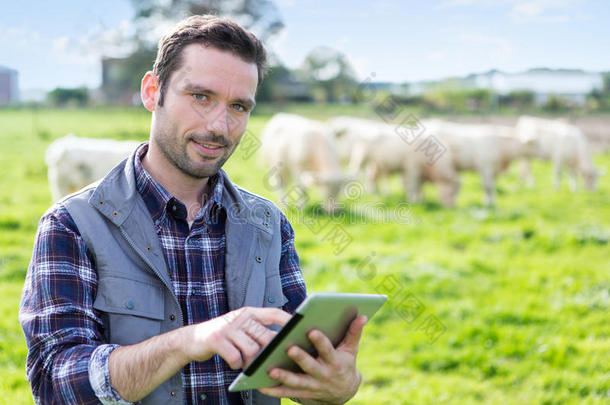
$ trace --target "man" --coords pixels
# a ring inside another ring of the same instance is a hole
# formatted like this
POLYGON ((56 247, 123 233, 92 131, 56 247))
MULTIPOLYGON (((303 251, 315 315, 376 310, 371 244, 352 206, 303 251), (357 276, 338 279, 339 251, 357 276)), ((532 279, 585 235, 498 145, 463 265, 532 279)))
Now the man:
POLYGON ((361 380, 355 365, 358 344, 366 317, 356 318, 337 349, 317 330, 308 334, 319 354, 317 359, 295 346, 287 352, 300 366, 302 375, 274 368, 269 374, 279 385, 253 392, 227 393, 228 384, 275 334, 267 326, 285 324, 306 293, 294 244, 294 232, 277 206, 232 184, 221 167, 235 150, 245 130, 264 71, 265 53, 260 41, 232 21, 211 16, 196 16, 186 19, 161 39, 154 67, 142 80, 141 95, 144 106, 152 113, 150 139, 99 182, 57 203, 41 219, 24 288, 20 316, 28 346, 27 372, 37 403, 222 403, 273 404, 280 397, 291 397, 306 403, 344 403, 355 394, 361 380))

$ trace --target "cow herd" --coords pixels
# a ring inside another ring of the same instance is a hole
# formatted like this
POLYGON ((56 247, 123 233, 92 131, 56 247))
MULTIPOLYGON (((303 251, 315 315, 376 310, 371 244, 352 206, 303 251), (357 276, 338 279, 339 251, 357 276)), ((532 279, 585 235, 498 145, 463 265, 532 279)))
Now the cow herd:
MULTIPOLYGON (((480 175, 486 204, 494 204, 496 199, 495 180, 513 161, 522 160, 522 177, 528 185, 533 186, 533 178, 528 163, 533 159, 551 160, 554 186, 559 188, 563 171, 568 172, 570 189, 576 190, 578 177, 586 189, 594 190, 601 171, 594 166, 591 148, 587 139, 579 128, 564 121, 525 116, 520 117, 515 126, 458 123, 435 119, 423 119, 408 127, 392 125, 378 121, 344 116, 318 121, 292 114, 278 113, 269 120, 260 135, 260 156, 264 165, 277 175, 282 200, 291 186, 299 186, 306 190, 314 186, 319 188, 324 196, 323 208, 327 211, 333 211, 344 187, 351 182, 360 181, 372 192, 379 192, 387 178, 395 173, 401 176, 407 201, 416 203, 422 201, 422 184, 429 181, 438 187, 440 203, 447 207, 454 206, 460 187, 460 171, 474 171, 480 175)), ((45 153, 52 199, 56 200, 102 177, 135 148, 138 142, 83 138, 69 135, 53 142, 45 153)))
POLYGON ((401 175, 407 201, 419 203, 422 199, 422 183, 431 182, 438 186, 440 202, 445 206, 454 206, 460 187, 460 171, 475 171, 480 175, 485 195, 485 203, 491 205, 496 202, 495 179, 515 160, 523 161, 523 176, 531 186, 533 179, 528 167, 531 159, 546 159, 552 162, 555 187, 559 188, 561 172, 568 171, 571 189, 576 190, 577 176, 580 176, 586 189, 594 190, 600 171, 594 167, 590 145, 579 128, 564 121, 521 116, 515 126, 506 126, 486 124, 465 124, 433 119, 421 120, 412 128, 403 128, 378 121, 351 117, 335 117, 323 123, 291 114, 281 113, 273 116, 263 130, 261 136, 263 162, 271 168, 280 168, 283 194, 289 184, 295 182, 305 188, 317 183, 325 193, 324 208, 331 210, 344 184, 362 178, 372 192, 378 192, 380 181, 392 174, 401 175), (410 131, 417 131, 409 136, 404 136, 410 131), (434 146, 432 154, 429 146, 434 146))

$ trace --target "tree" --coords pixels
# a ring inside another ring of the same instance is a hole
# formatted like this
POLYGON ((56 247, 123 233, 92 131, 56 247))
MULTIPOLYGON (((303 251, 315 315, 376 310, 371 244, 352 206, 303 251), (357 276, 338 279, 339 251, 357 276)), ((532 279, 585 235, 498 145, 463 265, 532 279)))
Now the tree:
POLYGON ((191 15, 211 14, 230 17, 247 29, 252 31, 264 42, 270 37, 280 31, 284 26, 279 11, 273 2, 269 0, 233 0, 229 1, 213 0, 132 0, 132 4, 135 10, 134 21, 136 25, 136 35, 146 46, 155 45, 160 35, 159 31, 168 27, 180 20, 191 15))
POLYGON ((596 110, 601 110, 606 111, 610 110, 610 72, 602 72, 602 85, 601 89, 593 89, 587 96, 587 104, 589 108, 596 110))
POLYGON ((152 69, 156 53, 157 43, 166 30, 182 19, 191 15, 212 14, 231 17, 247 29, 253 31, 263 42, 281 30, 284 26, 277 8, 271 0, 233 0, 229 1, 211 0, 131 0, 135 13, 133 20, 135 28, 135 34, 131 40, 134 45, 135 51, 123 59, 109 58, 104 58, 102 62, 103 68, 103 80, 102 89, 107 101, 130 103, 133 95, 139 90, 141 78, 146 71, 152 69))
POLYGON ((509 106, 521 110, 527 109, 532 107, 534 102, 535 96, 534 92, 530 90, 525 89, 521 90, 513 90, 508 93, 500 98, 500 103, 504 105, 509 106))
POLYGON ((548 97, 543 107, 546 110, 552 112, 560 112, 568 110, 571 106, 569 100, 554 94, 548 95, 548 97))
POLYGON ((270 68, 263 81, 261 86, 258 90, 256 96, 257 101, 262 102, 277 102, 284 101, 291 98, 291 94, 287 94, 286 88, 290 85, 297 85, 298 83, 294 80, 292 72, 288 68, 281 64, 278 64, 270 68))
POLYGON ((79 106, 81 107, 86 105, 88 101, 88 89, 85 87, 78 88, 57 88, 49 92, 47 95, 48 100, 52 105, 62 107, 73 105, 79 106))
POLYGON ((349 97, 356 84, 355 74, 351 65, 344 54, 330 47, 318 47, 311 51, 306 57, 300 69, 300 74, 306 83, 310 85, 314 93, 326 101, 335 102, 349 97))

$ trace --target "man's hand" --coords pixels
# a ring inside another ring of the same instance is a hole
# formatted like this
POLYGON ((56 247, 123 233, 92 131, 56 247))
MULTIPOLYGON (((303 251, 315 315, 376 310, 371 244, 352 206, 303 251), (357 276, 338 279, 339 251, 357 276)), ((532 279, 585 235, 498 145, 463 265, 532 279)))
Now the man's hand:
POLYGON ((309 332, 308 336, 318 353, 318 357, 314 358, 296 345, 288 348, 288 354, 301 368, 306 374, 300 374, 281 369, 275 368, 269 372, 269 376, 282 384, 278 386, 258 389, 261 393, 275 397, 288 397, 301 399, 304 403, 319 404, 343 404, 356 394, 360 381, 360 375, 356 367, 356 361, 359 343, 363 328, 367 320, 366 316, 358 316, 351 324, 342 342, 335 349, 330 340, 318 330, 313 330, 309 332))
POLYGON ((191 361, 204 361, 218 353, 233 369, 237 369, 249 363, 262 347, 272 339, 275 333, 265 326, 275 324, 282 326, 290 319, 290 315, 278 308, 260 308, 244 307, 221 316, 202 323, 186 326, 151 338, 137 344, 119 347, 112 351, 109 358, 109 369, 111 383, 123 399, 133 402, 140 400, 191 361))
POLYGON ((278 308, 265 308, 243 307, 217 318, 198 324, 189 326, 187 357, 192 360, 199 361, 204 361, 217 354, 225 360, 233 370, 244 367, 251 362, 261 349, 275 336, 275 332, 266 327, 273 324, 282 326, 291 318, 289 314, 278 308))

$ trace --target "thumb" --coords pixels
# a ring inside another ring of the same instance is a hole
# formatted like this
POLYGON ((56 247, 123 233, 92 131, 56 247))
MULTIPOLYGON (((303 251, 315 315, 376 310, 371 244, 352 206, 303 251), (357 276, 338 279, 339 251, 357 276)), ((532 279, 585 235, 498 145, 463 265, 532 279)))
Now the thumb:
POLYGON ((358 351, 359 342, 361 338, 363 329, 367 321, 367 317, 365 315, 361 315, 352 321, 344 338, 336 349, 346 351, 354 355, 356 355, 358 351))

